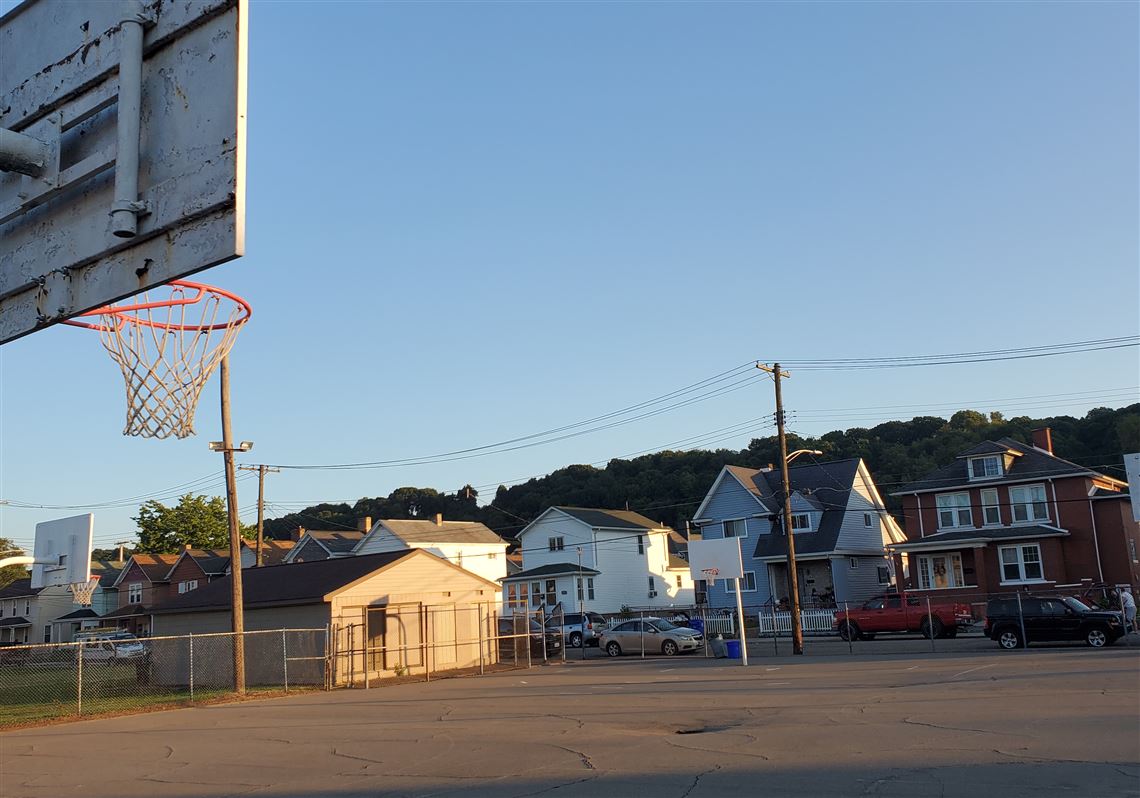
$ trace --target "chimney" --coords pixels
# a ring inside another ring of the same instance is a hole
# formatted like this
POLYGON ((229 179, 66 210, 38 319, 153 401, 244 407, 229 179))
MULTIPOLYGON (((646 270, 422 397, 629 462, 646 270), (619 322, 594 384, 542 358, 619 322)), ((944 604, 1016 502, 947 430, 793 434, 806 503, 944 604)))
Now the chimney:
POLYGON ((187 543, 188 544, 184 544, 184 550, 187 551, 191 550, 192 546, 191 544, 187 543))
POLYGON ((1035 429, 1031 431, 1032 441, 1034 447, 1044 451, 1051 455, 1053 454, 1051 430, 1048 426, 1043 428, 1035 429))
POLYGON ((435 517, 435 523, 437 527, 443 527, 443 517, 442 513, 437 513, 435 517))
POLYGON ((365 516, 357 521, 357 530, 365 533, 369 532, 372 525, 372 520, 370 516, 365 516))
POLYGON ((290 540, 296 542, 303 538, 307 530, 302 526, 298 526, 297 528, 290 532, 290 540))

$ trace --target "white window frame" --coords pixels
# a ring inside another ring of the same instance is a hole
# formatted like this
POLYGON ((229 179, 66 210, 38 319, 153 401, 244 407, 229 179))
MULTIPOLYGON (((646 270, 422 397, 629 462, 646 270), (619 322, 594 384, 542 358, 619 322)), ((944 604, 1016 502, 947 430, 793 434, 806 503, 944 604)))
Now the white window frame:
POLYGON ((594 577, 587 577, 587 598, 591 601, 595 600, 595 592, 594 577))
POLYGON ((891 581, 890 567, 886 566, 877 566, 877 574, 878 584, 883 585, 889 585, 891 581))
POLYGON ((1014 525, 1023 524, 1034 524, 1050 520, 1047 496, 1044 483, 1035 483, 1037 484, 1009 486, 1009 492, 1011 520, 1014 525), (1032 497, 1028 500, 1019 500, 1015 498, 1015 492, 1023 492, 1040 491, 1040 498, 1032 497), (1018 518, 1019 509, 1025 514, 1025 518, 1018 518))
POLYGON ((950 529, 967 528, 973 526, 972 511, 969 492, 936 494, 936 509, 939 529, 950 529), (947 524, 944 514, 950 513, 951 523, 947 524), (952 500, 956 500, 952 503, 948 502, 943 507, 943 500, 952 500), (965 504, 961 504, 958 500, 965 496, 965 504))
POLYGON ((803 512, 799 513, 792 513, 791 518, 793 532, 797 534, 802 533, 808 533, 813 532, 812 513, 808 512, 803 512), (797 521, 805 518, 803 526, 797 527, 797 521))
POLYGON ((545 593, 542 589, 542 585, 541 581, 531 581, 530 586, 530 601, 532 607, 541 607, 545 593))
POLYGON ((998 547, 998 557, 1001 580, 1001 584, 1020 584, 1045 582, 1043 560, 1041 549, 1039 543, 1024 543, 998 547), (1006 571, 1006 565, 1012 566, 1016 565, 1018 570, 1018 579, 1007 578, 1006 571), (1036 565, 1039 576, 1029 576, 1026 565, 1036 565), (1006 551, 1015 553, 1016 561, 1006 562, 1006 551), (1027 559, 1025 555, 1030 550, 1034 550, 1036 554, 1036 559, 1027 559))
MULTIPOLYGON (((742 580, 746 585, 742 589, 741 593, 756 592, 756 571, 745 571, 742 580), (751 578, 752 588, 747 587, 750 576, 751 578)), ((725 579, 724 581, 727 592, 731 594, 735 594, 735 579, 725 579)))
POLYGON ((186 580, 179 583, 179 593, 182 594, 193 591, 198 588, 199 584, 197 579, 193 579, 191 580, 186 580))
POLYGON ((747 518, 738 518, 736 519, 724 519, 722 522, 723 538, 739 538, 743 539, 748 537, 747 518))
MULTIPOLYGON (((25 600, 25 611, 24 613, 25 617, 31 615, 31 604, 30 600, 25 600)), ((12 614, 15 615, 16 613, 16 606, 14 601, 13 604, 13 610, 12 614)))
POLYGON ((143 582, 128 583, 128 604, 141 604, 143 595, 143 582))
POLYGON ((849 557, 849 569, 858 569, 859 565, 859 559, 856 557, 849 557))
POLYGON ((50 624, 44 626, 43 639, 43 643, 47 644, 52 642, 52 627, 50 624))
POLYGON ((871 528, 873 525, 873 514, 868 512, 863 513, 864 519, 864 526, 867 528, 871 528))
POLYGON ((563 536, 556 536, 548 538, 548 543, 549 551, 553 552, 556 551, 564 551, 565 545, 563 536))
POLYGON ((968 587, 965 580, 960 552, 941 553, 917 555, 916 569, 917 571, 919 590, 927 590, 957 589, 963 587, 968 587), (944 588, 935 585, 934 559, 941 558, 949 561, 946 572, 947 584, 944 588))
POLYGON ((999 493, 997 488, 987 488, 980 491, 980 500, 983 525, 986 527, 1001 526, 1000 500, 999 493))
POLYGON ((968 473, 969 481, 976 481, 1000 478, 1005 475, 1003 459, 1000 455, 987 455, 969 458, 968 463, 968 473), (974 465, 981 462, 983 473, 980 475, 976 475, 974 465))

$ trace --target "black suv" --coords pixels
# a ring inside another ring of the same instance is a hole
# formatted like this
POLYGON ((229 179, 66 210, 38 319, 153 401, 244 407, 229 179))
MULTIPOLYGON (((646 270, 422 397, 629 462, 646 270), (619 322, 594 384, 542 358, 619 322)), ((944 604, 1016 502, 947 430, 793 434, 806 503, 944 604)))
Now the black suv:
POLYGON ((1123 635, 1125 631, 1119 613, 1094 610, 1075 598, 1022 596, 1019 602, 1016 596, 991 599, 988 603, 984 627, 985 635, 998 643, 1002 649, 1015 649, 1032 642, 1070 640, 1085 640, 1090 646, 1099 648, 1110 645, 1123 635))

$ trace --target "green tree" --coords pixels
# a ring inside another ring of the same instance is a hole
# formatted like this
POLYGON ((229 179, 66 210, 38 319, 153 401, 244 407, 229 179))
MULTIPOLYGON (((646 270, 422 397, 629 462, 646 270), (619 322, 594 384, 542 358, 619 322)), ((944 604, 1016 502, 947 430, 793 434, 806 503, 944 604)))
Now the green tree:
MULTIPOLYGON (((139 515, 134 518, 139 528, 139 544, 134 551, 142 553, 173 553, 188 545, 194 548, 225 548, 229 546, 228 519, 225 501, 220 497, 186 494, 180 498, 176 507, 168 507, 157 501, 151 500, 140 506, 139 515)), ((241 529, 243 537, 249 537, 251 528, 256 535, 255 528, 247 525, 241 529)))
MULTIPOLYGON (((28 574, 27 566, 19 565, 12 565, 0 569, 0 589, 20 579, 27 578, 28 574)), ((11 540, 6 538, 0 538, 0 558, 12 556, 22 556, 25 552, 11 540)))

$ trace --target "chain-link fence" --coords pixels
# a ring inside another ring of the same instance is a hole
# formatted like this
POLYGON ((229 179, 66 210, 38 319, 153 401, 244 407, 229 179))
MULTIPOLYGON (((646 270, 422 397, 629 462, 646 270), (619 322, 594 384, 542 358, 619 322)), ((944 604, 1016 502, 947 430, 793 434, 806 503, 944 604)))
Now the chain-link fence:
MULTIPOLYGON (((201 702, 231 694, 234 687, 234 635, 229 633, 143 638, 112 632, 88 632, 80 641, 69 643, 0 647, 0 726, 63 717, 130 711, 156 705, 201 702)), ((246 686, 247 692, 273 692, 327 687, 327 629, 286 629, 243 633, 246 686)))

